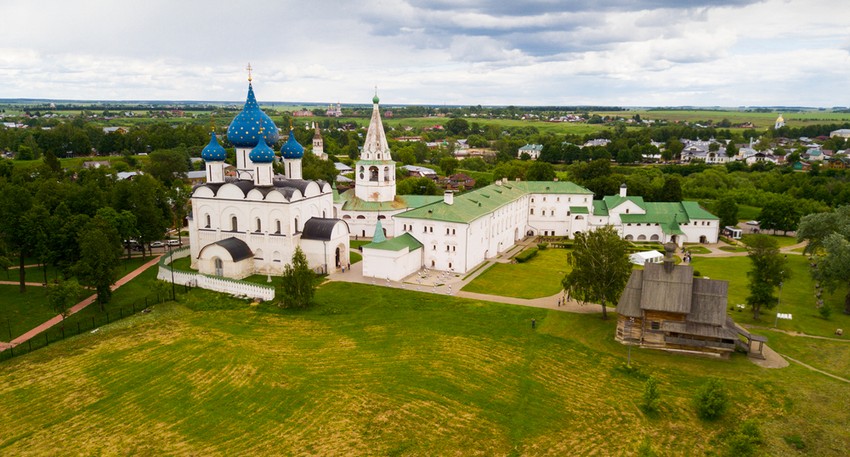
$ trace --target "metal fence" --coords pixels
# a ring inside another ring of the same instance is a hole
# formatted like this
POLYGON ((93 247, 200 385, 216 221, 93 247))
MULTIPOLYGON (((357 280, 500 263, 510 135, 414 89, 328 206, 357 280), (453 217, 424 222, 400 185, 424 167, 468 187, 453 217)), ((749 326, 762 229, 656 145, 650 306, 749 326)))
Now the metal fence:
MULTIPOLYGON (((160 297, 155 292, 135 302, 130 305, 115 309, 110 309, 93 316, 81 317, 71 316, 64 321, 39 334, 24 342, 0 352, 0 362, 7 360, 20 355, 26 354, 54 343, 79 334, 96 330, 102 326, 136 314, 150 312, 150 307, 163 301, 171 299, 170 294, 160 297)), ((97 303, 90 305, 96 307, 97 303)))

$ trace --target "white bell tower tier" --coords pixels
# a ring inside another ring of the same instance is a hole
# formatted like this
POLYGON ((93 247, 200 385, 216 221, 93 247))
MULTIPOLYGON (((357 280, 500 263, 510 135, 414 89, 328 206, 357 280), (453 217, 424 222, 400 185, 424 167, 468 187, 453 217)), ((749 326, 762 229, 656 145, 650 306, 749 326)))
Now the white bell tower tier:
POLYGON ((377 93, 373 99, 373 108, 372 115, 359 161, 356 163, 355 178, 355 196, 362 200, 372 202, 390 202, 394 200, 396 192, 395 163, 392 159, 391 154, 386 138, 379 110, 379 99, 377 93))

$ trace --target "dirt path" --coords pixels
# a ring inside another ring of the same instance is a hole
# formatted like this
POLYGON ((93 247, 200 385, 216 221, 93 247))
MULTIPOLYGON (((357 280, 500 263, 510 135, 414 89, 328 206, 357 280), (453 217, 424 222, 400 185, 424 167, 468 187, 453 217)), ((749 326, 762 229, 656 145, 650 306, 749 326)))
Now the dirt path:
MULTIPOLYGON (((57 315, 52 318, 11 341, 10 343, 0 342, 0 351, 13 347, 25 342, 61 322, 63 319, 61 315, 57 315)), ((149 268, 157 264, 160 256, 153 258, 148 262, 139 267, 118 280, 111 288, 113 291, 130 281, 149 268)), ((97 296, 96 294, 90 296, 76 304, 70 308, 69 315, 74 314, 85 308, 95 301, 97 296)), ((15 281, 14 284, 19 284, 15 281)))

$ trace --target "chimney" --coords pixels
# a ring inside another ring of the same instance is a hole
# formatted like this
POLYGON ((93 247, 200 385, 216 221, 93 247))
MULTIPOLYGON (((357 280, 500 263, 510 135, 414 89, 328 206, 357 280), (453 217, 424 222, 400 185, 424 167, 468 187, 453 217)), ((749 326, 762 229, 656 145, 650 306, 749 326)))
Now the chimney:
POLYGON ((672 271, 675 266, 675 261, 673 256, 677 248, 675 243, 670 242, 665 244, 664 245, 665 255, 663 260, 664 270, 668 273, 672 272, 672 271))
POLYGON ((626 197, 627 195, 627 187, 625 183, 622 183, 619 189, 619 196, 622 197, 626 197))
POLYGON ((447 189, 444 193, 444 202, 449 205, 453 205, 453 191, 447 189))

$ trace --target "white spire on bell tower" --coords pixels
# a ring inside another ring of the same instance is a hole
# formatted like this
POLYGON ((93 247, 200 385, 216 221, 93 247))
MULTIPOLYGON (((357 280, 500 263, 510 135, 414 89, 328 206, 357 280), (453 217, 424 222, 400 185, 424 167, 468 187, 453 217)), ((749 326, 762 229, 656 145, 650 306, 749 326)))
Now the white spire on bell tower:
POLYGON ((327 156, 323 150, 323 140, 318 123, 314 122, 313 124, 314 128, 314 136, 312 142, 312 151, 314 155, 324 160, 327 160, 327 156))
POLYGON ((355 196, 362 200, 374 202, 389 202, 394 200, 396 190, 395 163, 392 159, 380 115, 379 100, 376 90, 373 100, 373 111, 360 157, 356 165, 355 182, 355 196))

